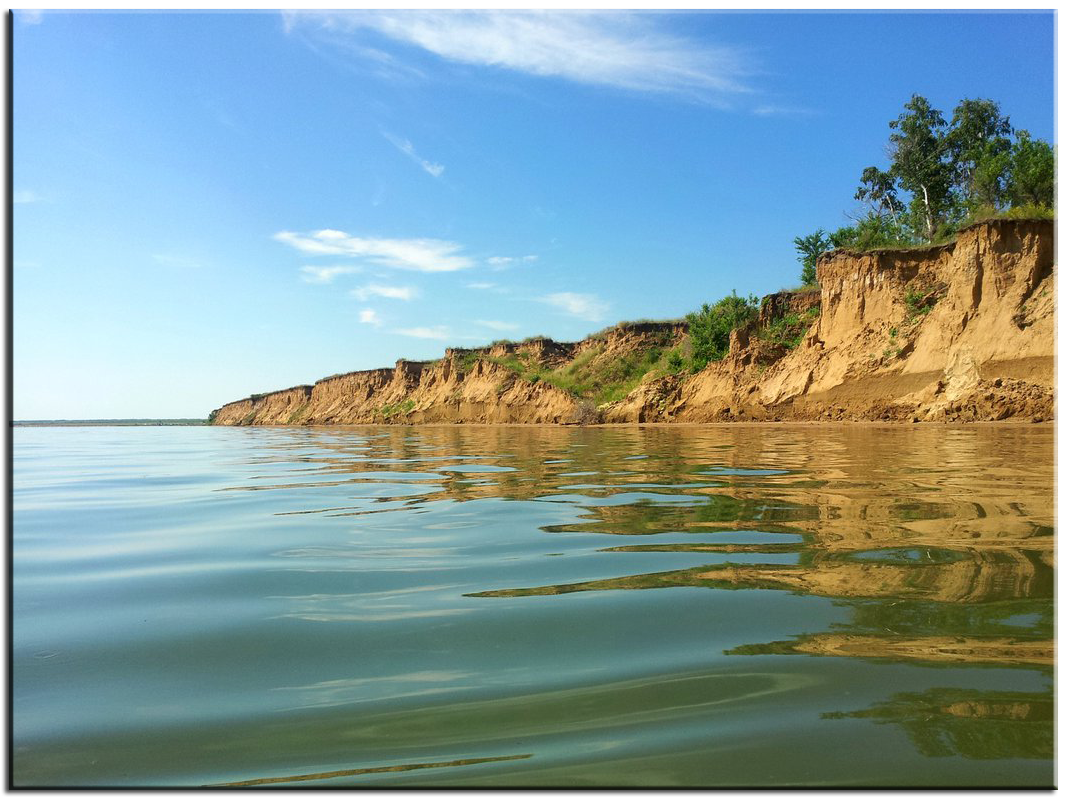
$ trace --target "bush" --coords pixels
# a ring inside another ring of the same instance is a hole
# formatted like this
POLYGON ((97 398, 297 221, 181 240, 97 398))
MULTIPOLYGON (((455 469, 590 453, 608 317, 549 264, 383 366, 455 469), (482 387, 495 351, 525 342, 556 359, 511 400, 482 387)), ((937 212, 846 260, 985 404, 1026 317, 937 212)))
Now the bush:
POLYGON ((671 374, 675 374, 681 372, 685 367, 685 356, 677 349, 672 349, 667 356, 667 366, 671 374))
POLYGON ((914 245, 916 241, 903 226, 889 217, 870 214, 858 221, 855 226, 842 227, 828 237, 834 247, 862 251, 881 248, 914 245))
POLYGON ((1026 204, 1012 208, 1002 215, 1009 219, 1024 219, 1055 220, 1055 211, 1047 206, 1038 204, 1026 204))
POLYGON ((757 316, 760 304, 754 294, 747 299, 736 296, 735 290, 732 295, 723 298, 711 306, 705 303, 699 311, 688 314, 686 318, 689 324, 689 336, 692 352, 691 358, 693 371, 702 370, 709 362, 721 360, 728 352, 730 335, 733 330, 746 324, 757 316))

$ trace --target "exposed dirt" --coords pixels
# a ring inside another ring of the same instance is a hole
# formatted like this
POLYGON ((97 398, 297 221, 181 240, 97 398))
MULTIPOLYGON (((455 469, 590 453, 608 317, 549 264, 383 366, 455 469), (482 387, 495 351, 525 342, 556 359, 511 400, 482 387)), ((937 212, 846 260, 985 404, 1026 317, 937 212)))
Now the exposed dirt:
POLYGON ((765 297, 758 321, 748 329, 733 331, 728 356, 694 375, 649 376, 622 400, 597 407, 548 382, 527 380, 526 365, 544 371, 568 366, 602 372, 617 361, 655 347, 676 347, 686 336, 684 323, 625 323, 579 342, 564 344, 541 338, 471 350, 451 348, 439 362, 397 362, 395 368, 355 372, 226 404, 212 414, 215 424, 241 424, 478 423, 694 422, 800 420, 873 420, 910 422, 1045 421, 1054 416, 1054 224, 1048 221, 999 220, 976 225, 962 231, 954 244, 919 249, 827 254, 817 263, 821 292, 783 292, 765 297), (798 342, 768 335, 775 321, 799 319, 798 342))

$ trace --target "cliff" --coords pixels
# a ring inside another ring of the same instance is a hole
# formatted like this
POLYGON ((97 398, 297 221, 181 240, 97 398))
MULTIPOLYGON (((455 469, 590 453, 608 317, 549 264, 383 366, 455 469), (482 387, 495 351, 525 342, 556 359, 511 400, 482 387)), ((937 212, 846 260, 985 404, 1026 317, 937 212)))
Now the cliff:
POLYGON ((728 356, 694 375, 682 374, 667 356, 685 351, 687 334, 684 322, 624 323, 576 343, 557 343, 544 337, 474 349, 449 349, 438 362, 399 361, 394 368, 355 372, 226 404, 211 414, 215 424, 507 423, 704 422, 743 420, 886 420, 921 421, 1048 420, 1054 412, 1054 224, 1048 221, 996 220, 965 228, 954 243, 933 247, 856 253, 839 250, 821 257, 817 266, 820 291, 778 293, 764 298, 757 321, 732 333, 728 356))

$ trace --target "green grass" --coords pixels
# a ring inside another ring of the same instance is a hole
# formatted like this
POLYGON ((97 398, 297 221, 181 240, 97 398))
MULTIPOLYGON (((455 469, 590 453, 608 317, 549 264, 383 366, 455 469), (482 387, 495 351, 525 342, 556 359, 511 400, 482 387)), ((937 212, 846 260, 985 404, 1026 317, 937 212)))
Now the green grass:
POLYGON ((392 404, 385 404, 376 409, 376 413, 388 420, 401 416, 406 416, 411 413, 415 406, 415 400, 408 399, 401 402, 392 404))
POLYGON ((790 312, 759 329, 756 334, 759 339, 769 343, 782 346, 787 350, 792 350, 801 343, 810 326, 820 313, 820 306, 816 305, 801 313, 790 312))
POLYGON ((669 334, 665 332, 665 337, 653 336, 647 346, 629 354, 616 358, 605 358, 605 345, 596 342, 565 365, 553 368, 539 361, 529 353, 514 353, 500 358, 479 354, 480 359, 503 367, 522 379, 534 384, 543 382, 596 406, 622 399, 647 376, 657 377, 678 372, 685 360, 680 354, 681 347, 668 349, 657 342, 669 343, 669 334))

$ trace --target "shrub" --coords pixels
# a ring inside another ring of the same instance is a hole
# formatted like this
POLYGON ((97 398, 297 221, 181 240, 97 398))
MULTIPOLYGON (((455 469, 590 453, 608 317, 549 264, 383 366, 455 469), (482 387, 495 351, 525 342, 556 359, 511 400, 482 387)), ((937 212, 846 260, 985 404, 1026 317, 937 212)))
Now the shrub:
POLYGON ((685 367, 685 356, 677 349, 672 349, 667 356, 667 366, 672 375, 682 371, 685 367))
POLYGON ((689 324, 689 335, 692 351, 691 361, 693 371, 702 370, 709 362, 721 360, 728 352, 730 335, 733 330, 746 324, 757 316, 759 305, 757 298, 753 295, 746 299, 737 296, 734 290, 733 294, 718 301, 712 306, 705 303, 699 311, 688 314, 686 318, 689 324))

